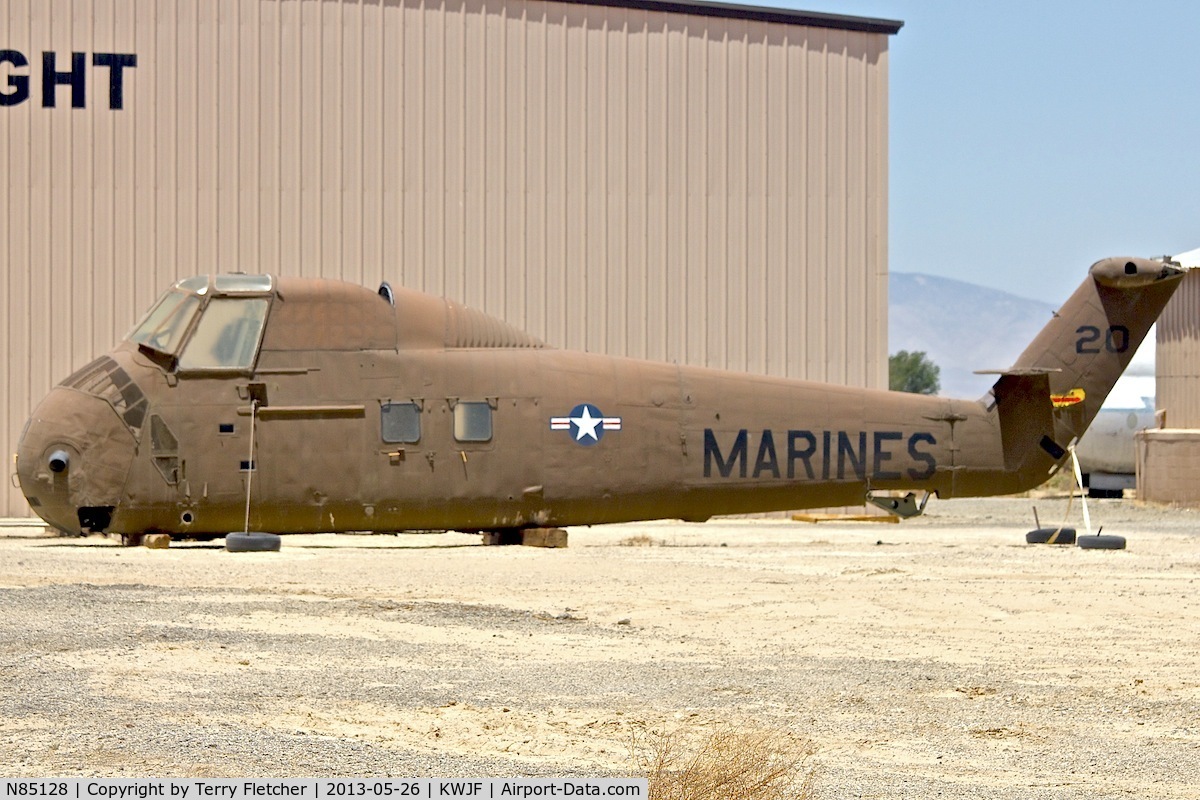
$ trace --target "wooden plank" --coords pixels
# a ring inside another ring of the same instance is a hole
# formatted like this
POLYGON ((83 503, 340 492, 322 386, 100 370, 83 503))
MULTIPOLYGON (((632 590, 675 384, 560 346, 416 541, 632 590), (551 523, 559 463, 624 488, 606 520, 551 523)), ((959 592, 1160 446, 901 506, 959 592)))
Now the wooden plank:
POLYGON ((856 522, 899 523, 900 518, 894 515, 856 514, 812 513, 796 513, 791 516, 793 521, 816 523, 823 522, 856 522))

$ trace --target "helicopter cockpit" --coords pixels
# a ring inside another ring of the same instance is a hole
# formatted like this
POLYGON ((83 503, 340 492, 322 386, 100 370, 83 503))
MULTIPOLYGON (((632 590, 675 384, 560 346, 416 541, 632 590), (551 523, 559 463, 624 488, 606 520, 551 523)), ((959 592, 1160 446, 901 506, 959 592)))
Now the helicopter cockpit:
POLYGON ((196 276, 179 281, 163 296, 127 337, 143 352, 165 367, 183 372, 198 371, 247 371, 253 368, 262 337, 273 288, 273 278, 268 275, 225 274, 213 276, 196 276))

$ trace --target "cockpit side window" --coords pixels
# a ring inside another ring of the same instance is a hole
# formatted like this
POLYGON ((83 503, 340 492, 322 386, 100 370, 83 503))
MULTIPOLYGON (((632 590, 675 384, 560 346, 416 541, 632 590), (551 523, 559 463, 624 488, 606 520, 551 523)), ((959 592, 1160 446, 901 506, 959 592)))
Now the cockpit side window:
POLYGON ((201 299, 195 295, 178 291, 169 291, 165 295, 128 337, 132 341, 168 355, 175 355, 200 305, 201 299))
POLYGON ((215 369, 228 370, 247 370, 253 367, 269 304, 267 298, 236 298, 214 297, 209 302, 179 361, 179 370, 215 369))

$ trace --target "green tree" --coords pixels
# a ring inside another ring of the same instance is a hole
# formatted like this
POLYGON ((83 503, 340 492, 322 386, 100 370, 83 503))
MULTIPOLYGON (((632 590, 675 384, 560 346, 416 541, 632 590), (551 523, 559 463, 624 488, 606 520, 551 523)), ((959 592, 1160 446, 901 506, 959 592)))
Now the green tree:
POLYGON ((930 360, 925 352, 921 351, 910 352, 902 350, 889 357, 889 386, 890 390, 931 395, 937 393, 940 388, 940 368, 930 360))

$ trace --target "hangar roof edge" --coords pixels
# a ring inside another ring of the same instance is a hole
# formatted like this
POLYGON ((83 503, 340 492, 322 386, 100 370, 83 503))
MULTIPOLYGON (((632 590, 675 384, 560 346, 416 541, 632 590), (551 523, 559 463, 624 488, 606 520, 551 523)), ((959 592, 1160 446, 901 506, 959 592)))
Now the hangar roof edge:
POLYGON ((740 19, 785 24, 838 29, 869 33, 896 34, 903 25, 902 21, 781 8, 754 6, 704 0, 567 0, 576 3, 672 13, 740 19))

